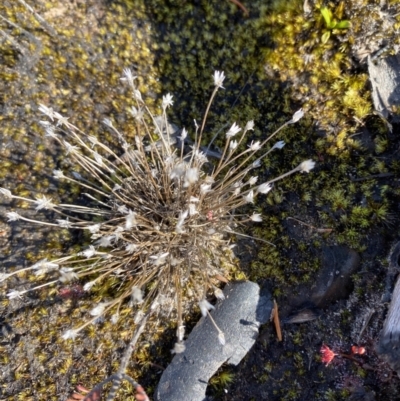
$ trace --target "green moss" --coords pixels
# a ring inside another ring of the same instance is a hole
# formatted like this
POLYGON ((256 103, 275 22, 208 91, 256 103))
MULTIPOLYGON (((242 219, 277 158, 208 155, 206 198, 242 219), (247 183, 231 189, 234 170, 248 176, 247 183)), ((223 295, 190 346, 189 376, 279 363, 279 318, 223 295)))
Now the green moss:
POLYGON ((373 110, 368 85, 368 78, 364 62, 368 53, 372 53, 388 43, 390 49, 399 44, 399 39, 386 23, 379 5, 372 1, 361 3, 351 3, 340 1, 331 1, 328 6, 322 1, 313 2, 309 10, 303 11, 303 2, 299 0, 292 0, 288 2, 277 1, 273 2, 268 14, 256 22, 267 32, 274 44, 265 54, 267 65, 282 81, 289 81, 293 86, 293 97, 299 100, 327 133, 326 140, 319 139, 319 147, 324 147, 328 154, 343 157, 349 157, 347 149, 350 144, 348 138, 373 110), (342 23, 341 29, 331 28, 342 23))
POLYGON ((226 368, 220 368, 216 374, 211 378, 209 383, 214 389, 217 393, 221 393, 230 385, 234 382, 235 378, 235 376, 233 372, 226 368))

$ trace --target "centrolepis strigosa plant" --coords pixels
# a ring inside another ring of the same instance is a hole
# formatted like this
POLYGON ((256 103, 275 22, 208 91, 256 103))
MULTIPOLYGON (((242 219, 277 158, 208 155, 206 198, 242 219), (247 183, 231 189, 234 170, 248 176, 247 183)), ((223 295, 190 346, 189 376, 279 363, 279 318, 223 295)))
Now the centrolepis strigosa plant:
MULTIPOLYGON (((135 84, 135 78, 130 70, 124 70, 123 79, 129 86, 136 104, 131 111, 137 124, 133 143, 129 143, 109 119, 103 122, 120 143, 120 150, 116 151, 94 136, 88 136, 66 118, 48 106, 42 105, 38 108, 48 119, 41 122, 47 137, 61 145, 73 165, 80 167, 80 172, 55 170, 53 178, 80 186, 88 202, 84 205, 55 203, 50 196, 44 194, 34 199, 13 195, 9 189, 1 188, 0 192, 6 198, 29 202, 37 211, 50 210, 57 216, 53 222, 27 218, 13 210, 6 214, 9 222, 19 221, 85 231, 90 236, 90 244, 83 250, 52 260, 41 260, 32 266, 1 274, 0 283, 23 271, 33 275, 36 286, 9 288, 7 295, 9 299, 20 298, 33 291, 52 286, 62 286, 69 282, 80 281, 85 292, 96 292, 107 280, 114 289, 114 297, 100 302, 93 306, 86 322, 77 327, 72 327, 61 335, 65 340, 74 339, 84 328, 103 316, 115 323, 120 319, 120 309, 124 302, 129 302, 136 316, 137 329, 119 370, 121 379, 138 337, 151 313, 168 314, 176 320, 177 339, 173 352, 183 352, 185 331, 183 316, 194 304, 198 305, 203 315, 207 316, 213 307, 206 299, 212 292, 218 299, 224 296, 218 285, 231 266, 227 257, 232 246, 230 240, 238 224, 262 221, 261 215, 254 213, 248 216, 235 214, 244 205, 254 202, 258 195, 269 193, 274 182, 297 172, 309 172, 314 166, 314 161, 306 160, 288 173, 259 184, 256 171, 270 152, 281 149, 285 144, 281 141, 271 145, 274 137, 286 126, 297 122, 304 115, 302 110, 297 111, 291 119, 264 140, 249 143, 245 149, 241 146, 255 125, 251 120, 242 128, 234 122, 225 134, 225 146, 218 156, 202 145, 207 115, 217 91, 223 88, 224 72, 214 72, 214 89, 200 127, 196 124, 191 140, 186 129, 176 130, 167 120, 167 109, 173 105, 172 95, 168 94, 162 98, 162 113, 160 117, 153 117, 135 84), (208 159, 209 155, 216 156, 211 163, 208 159)), ((215 325, 219 341, 224 344, 224 333, 215 325)))

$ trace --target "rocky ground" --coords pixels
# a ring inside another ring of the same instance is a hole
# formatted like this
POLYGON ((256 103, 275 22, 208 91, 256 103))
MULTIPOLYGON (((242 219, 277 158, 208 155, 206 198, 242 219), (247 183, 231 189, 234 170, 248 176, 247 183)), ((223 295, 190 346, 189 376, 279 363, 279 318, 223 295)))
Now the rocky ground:
MULTIPOLYGON (((313 117, 306 118, 299 127, 289 129, 282 137, 287 143, 284 153, 274 156, 264 164, 264 175, 276 175, 304 158, 312 158, 318 162, 314 173, 281 183, 255 207, 268 218, 263 225, 253 225, 246 233, 274 243, 275 247, 252 240, 238 240, 237 255, 246 276, 271 293, 278 303, 284 341, 278 342, 273 323, 265 323, 253 348, 238 366, 223 365, 210 380, 207 395, 213 400, 394 400, 400 398, 398 375, 377 355, 377 346, 399 266, 390 256, 399 238, 400 153, 399 124, 389 125, 373 112, 372 101, 367 95, 372 108, 364 120, 346 116, 346 127, 353 127, 342 147, 339 143, 342 133, 334 121, 322 122, 313 117), (338 355, 326 367, 320 350, 324 343, 338 355)), ((38 124, 37 103, 52 103, 88 132, 112 143, 99 121, 111 115, 129 138, 131 124, 127 111, 130 100, 119 84, 122 69, 130 65, 140 77, 140 85, 154 107, 160 93, 173 92, 176 104, 172 119, 179 127, 203 113, 211 88, 207 80, 217 68, 227 73, 226 93, 210 114, 210 128, 221 127, 228 122, 254 119, 256 123, 255 137, 263 137, 299 109, 299 88, 293 97, 291 81, 272 77, 263 60, 264 52, 275 47, 261 22, 273 13, 261 1, 252 3, 249 18, 232 2, 227 0, 217 7, 206 1, 184 2, 178 6, 157 1, 137 2, 82 1, 38 3, 37 8, 57 33, 36 22, 22 6, 6 1, 0 8, 0 14, 24 27, 29 34, 2 21, 1 29, 17 41, 3 40, 0 48, 1 74, 0 95, 1 147, 0 186, 9 188, 24 196, 45 193, 63 201, 81 202, 80 194, 51 179, 52 170, 61 166, 72 168, 58 149, 43 137, 38 124)), ((89 328, 86 338, 66 344, 59 336, 73 321, 83 319, 93 301, 76 289, 76 296, 65 300, 56 289, 50 294, 40 293, 22 301, 10 302, 3 296, 0 305, 0 400, 66 400, 79 382, 89 388, 116 370, 132 329, 132 317, 128 316, 117 330, 107 323, 89 328)), ((77 234, 18 223, 8 224, 3 214, 13 208, 31 217, 26 204, 4 201, 0 207, 0 242, 1 272, 30 265, 39 259, 66 252, 83 240, 77 234)), ((164 330, 151 331, 141 340, 129 371, 145 388, 152 398, 163 370, 170 363, 175 329, 166 322, 164 330)), ((344 74, 367 74, 367 66, 359 62, 344 74)), ((118 399, 133 399, 132 388, 125 384, 118 399)), ((186 327, 193 327, 198 318, 195 312, 186 327)), ((25 277, 11 283, 24 285, 25 277)))

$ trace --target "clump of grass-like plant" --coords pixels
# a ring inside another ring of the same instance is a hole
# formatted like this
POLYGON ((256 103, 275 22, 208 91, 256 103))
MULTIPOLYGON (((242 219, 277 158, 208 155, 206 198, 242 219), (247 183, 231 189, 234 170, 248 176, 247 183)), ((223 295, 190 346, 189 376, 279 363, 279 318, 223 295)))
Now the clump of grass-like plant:
MULTIPOLYGON (((185 128, 178 132, 168 121, 166 111, 173 103, 171 94, 163 97, 161 117, 154 117, 145 104, 135 84, 135 79, 130 70, 125 70, 123 79, 130 85, 136 106, 131 109, 136 122, 135 144, 130 144, 108 119, 104 121, 119 141, 122 150, 116 152, 93 136, 88 136, 56 111, 42 104, 39 109, 50 121, 42 121, 47 136, 60 144, 73 164, 80 166, 82 174, 54 170, 55 179, 79 185, 88 199, 87 205, 57 204, 49 197, 43 195, 34 200, 14 195, 9 189, 0 188, 2 196, 31 203, 37 211, 50 210, 59 217, 52 222, 28 219, 14 211, 7 212, 8 220, 49 225, 63 229, 84 230, 90 235, 91 244, 79 253, 73 253, 54 260, 42 260, 32 266, 0 275, 0 282, 22 271, 28 271, 36 276, 38 284, 26 289, 9 289, 7 295, 10 299, 19 298, 32 291, 73 281, 81 281, 85 292, 96 291, 107 280, 112 280, 113 296, 93 306, 86 322, 80 326, 71 328, 62 335, 64 339, 73 339, 87 326, 93 323, 100 317, 110 317, 113 324, 118 321, 120 308, 123 302, 129 301, 136 314, 137 328, 119 369, 119 379, 123 376, 135 344, 151 313, 169 313, 177 322, 177 339, 173 352, 184 352, 184 314, 194 303, 198 305, 203 315, 211 317, 208 311, 214 307, 206 299, 212 292, 218 299, 224 296, 218 285, 231 266, 224 262, 231 247, 230 236, 236 232, 236 227, 250 221, 259 222, 262 218, 258 213, 247 216, 235 214, 241 207, 254 201, 257 195, 269 193, 274 182, 296 172, 309 172, 314 166, 314 161, 308 160, 281 176, 258 184, 256 172, 262 161, 272 150, 283 148, 283 141, 270 145, 272 138, 287 125, 297 122, 304 114, 300 109, 292 119, 262 141, 251 142, 245 150, 238 152, 240 146, 255 124, 250 120, 242 130, 235 122, 225 134, 225 146, 216 162, 211 162, 206 158, 211 151, 201 145, 208 111, 217 92, 221 88, 225 77, 223 71, 214 73, 214 90, 200 127, 196 124, 191 141, 185 128)), ((224 334, 214 322, 219 341, 225 343, 224 334)))

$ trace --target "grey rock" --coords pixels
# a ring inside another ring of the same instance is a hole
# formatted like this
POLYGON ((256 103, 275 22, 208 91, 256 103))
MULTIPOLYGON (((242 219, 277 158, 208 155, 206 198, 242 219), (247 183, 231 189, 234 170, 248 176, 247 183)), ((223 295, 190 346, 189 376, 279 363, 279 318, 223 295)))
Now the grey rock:
POLYGON ((331 302, 341 299, 346 299, 354 287, 350 276, 355 273, 360 263, 360 258, 357 252, 345 246, 327 246, 323 248, 322 261, 322 267, 315 285, 312 289, 311 300, 317 307, 325 307, 331 302))
POLYGON ((297 294, 288 297, 288 310, 282 309, 283 323, 287 324, 296 323, 301 323, 313 320, 319 317, 321 313, 321 309, 328 307, 331 303, 341 299, 346 299, 350 294, 353 289, 353 285, 351 277, 356 271, 360 264, 360 258, 358 253, 346 246, 340 245, 338 246, 323 246, 321 254, 321 268, 312 285, 309 284, 301 285, 293 292, 297 294))
MULTIPOLYGON (((380 59, 379 58, 373 61, 369 57, 368 64, 369 75, 372 87, 372 98, 376 110, 386 118, 392 113, 392 107, 396 107, 400 106, 400 54, 380 59)), ((393 120, 396 122, 400 121, 400 117, 398 116, 393 120)))
MULTIPOLYGON (((394 287, 391 302, 389 308, 380 337, 380 339, 376 350, 382 359, 389 363, 392 369, 400 376, 400 275, 394 287)), ((393 272, 398 272, 400 257, 400 241, 392 248, 388 259, 389 263, 389 268, 388 277, 393 277, 393 272)))
POLYGON ((202 401, 206 399, 205 393, 209 380, 223 363, 227 363, 237 365, 252 347, 258 335, 258 330, 261 324, 267 322, 270 317, 273 305, 270 293, 260 294, 260 289, 258 285, 249 281, 226 285, 224 292, 226 299, 217 303, 215 310, 211 313, 213 318, 219 327, 224 332, 226 343, 223 347, 219 342, 217 336, 218 334, 209 317, 202 318, 190 334, 185 344, 187 349, 182 353, 175 356, 171 363, 163 373, 155 394, 155 399, 159 401, 174 401, 178 400, 193 401, 202 401))
POLYGON ((298 310, 297 310, 284 319, 282 321, 283 324, 291 324, 302 323, 315 320, 316 319, 320 316, 320 311, 316 308, 309 307, 305 307, 298 310))

